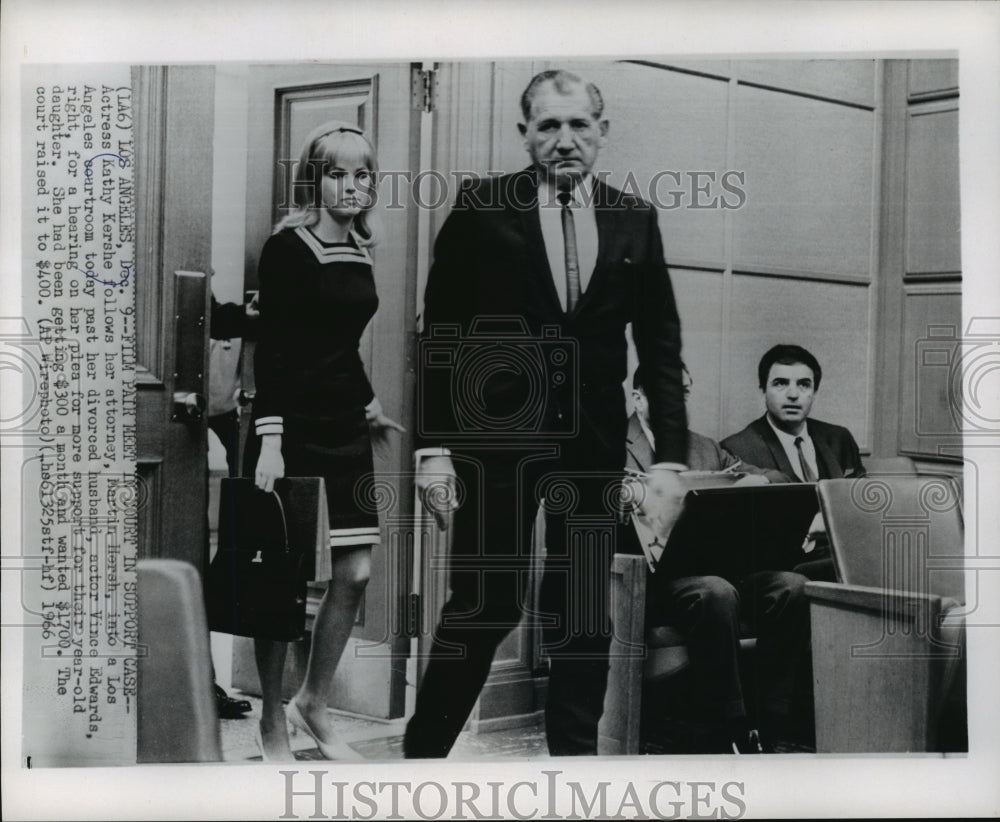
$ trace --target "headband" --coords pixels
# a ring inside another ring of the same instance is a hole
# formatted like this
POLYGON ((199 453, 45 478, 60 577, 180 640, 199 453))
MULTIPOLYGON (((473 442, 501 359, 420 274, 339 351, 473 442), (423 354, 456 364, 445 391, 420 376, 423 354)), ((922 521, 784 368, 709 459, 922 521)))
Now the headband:
POLYGON ((345 126, 341 126, 322 133, 315 138, 314 142, 319 140, 331 134, 340 132, 343 133, 354 133, 363 137, 365 136, 363 131, 355 127, 345 126))

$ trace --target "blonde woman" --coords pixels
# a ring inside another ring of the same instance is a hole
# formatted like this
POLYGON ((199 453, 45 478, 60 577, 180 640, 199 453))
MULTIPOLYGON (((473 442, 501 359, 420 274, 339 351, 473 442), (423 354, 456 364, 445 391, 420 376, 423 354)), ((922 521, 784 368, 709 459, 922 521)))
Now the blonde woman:
POLYGON ((263 698, 259 740, 264 761, 292 760, 287 725, 311 735, 327 759, 359 758, 355 751, 336 736, 327 708, 330 687, 370 574, 371 550, 379 541, 378 514, 358 508, 353 491, 358 480, 373 472, 372 438, 384 438, 389 430, 404 430, 384 414, 361 364, 358 341, 379 305, 368 250, 378 238, 372 217, 377 169, 374 147, 362 131, 349 123, 331 122, 317 128, 308 136, 295 172, 294 210, 278 224, 264 246, 259 263, 260 334, 255 359, 254 429, 249 439, 245 466, 253 467, 256 486, 269 493, 282 476, 324 476, 330 513, 331 576, 325 592, 315 619, 308 665, 301 688, 282 710, 282 679, 287 643, 261 639, 254 640, 263 698))

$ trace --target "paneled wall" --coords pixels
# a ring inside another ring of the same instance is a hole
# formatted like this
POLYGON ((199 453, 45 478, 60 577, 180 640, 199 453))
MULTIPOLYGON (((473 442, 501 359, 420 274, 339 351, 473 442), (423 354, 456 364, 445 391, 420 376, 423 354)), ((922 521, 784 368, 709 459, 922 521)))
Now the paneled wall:
POLYGON ((935 464, 954 462, 961 451, 959 340, 964 329, 961 313, 961 265, 958 134, 958 64, 956 60, 887 61, 885 81, 887 139, 883 142, 885 207, 883 211, 880 295, 880 372, 883 376, 877 448, 883 454, 901 453, 935 464))
MULTIPOLYGON (((816 415, 849 426, 864 449, 871 448, 873 401, 873 282, 875 277, 880 158, 879 143, 880 67, 869 61, 726 61, 668 64, 619 62, 560 63, 593 80, 602 90, 610 123, 609 141, 595 168, 614 185, 635 190, 661 207, 661 228, 681 313, 685 359, 696 381, 689 408, 692 428, 717 438, 732 433, 763 411, 755 368, 760 355, 775 342, 796 342, 811 348, 824 366, 824 383, 815 408, 816 415)), ((459 94, 439 113, 446 125, 438 146, 441 168, 513 171, 529 161, 516 130, 519 95, 534 72, 549 66, 544 63, 448 65, 446 74, 459 94), (476 139, 477 115, 483 116, 482 99, 491 100, 492 140, 476 139)))
MULTIPOLYGON (((660 206, 661 229, 681 314, 685 357, 696 383, 688 408, 692 428, 719 438, 737 430, 763 411, 755 367, 763 351, 777 342, 797 342, 814 351, 825 371, 813 415, 848 426, 866 454, 938 456, 941 443, 955 444, 955 426, 947 392, 948 374, 915 365, 923 339, 953 332, 960 324, 960 288, 957 117, 957 60, 836 60, 561 62, 446 64, 441 67, 442 102, 435 128, 435 165, 443 171, 514 171, 529 163, 517 130, 519 95, 534 72, 559 64, 592 79, 603 91, 611 132, 596 167, 612 184, 636 190, 660 206)), ((433 216, 432 237, 448 210, 442 209, 433 216)))

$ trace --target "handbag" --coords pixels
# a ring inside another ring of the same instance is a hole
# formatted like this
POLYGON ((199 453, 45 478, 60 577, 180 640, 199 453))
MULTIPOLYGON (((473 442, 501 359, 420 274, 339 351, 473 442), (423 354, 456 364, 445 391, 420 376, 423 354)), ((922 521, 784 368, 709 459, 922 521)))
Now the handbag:
POLYGON ((221 482, 218 550, 209 567, 206 582, 207 611, 210 630, 242 636, 285 641, 297 640, 305 635, 307 581, 321 576, 326 551, 317 551, 328 539, 328 516, 324 481, 320 477, 279 479, 272 493, 261 492, 249 478, 223 478, 221 482))

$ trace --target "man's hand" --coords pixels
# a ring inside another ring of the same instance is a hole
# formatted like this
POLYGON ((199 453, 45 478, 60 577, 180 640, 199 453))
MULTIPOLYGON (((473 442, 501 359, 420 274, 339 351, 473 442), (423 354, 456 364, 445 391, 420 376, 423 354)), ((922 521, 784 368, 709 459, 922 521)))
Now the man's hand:
POLYGON ((825 523, 822 512, 818 512, 810 525, 807 536, 803 543, 802 549, 804 553, 810 553, 820 546, 826 545, 828 541, 825 523))
POLYGON ((247 320, 256 320, 260 316, 258 295, 256 293, 252 300, 248 303, 244 304, 245 315, 247 320))
POLYGON ((445 530, 449 527, 451 513, 458 508, 457 491, 457 482, 454 466, 449 456, 431 456, 418 461, 416 477, 416 486, 422 503, 432 514, 440 530, 445 530))
POLYGON ((758 486, 770 484, 768 479, 766 476, 759 474, 746 474, 734 482, 733 485, 745 487, 750 486, 758 486))
POLYGON ((641 506, 641 512, 650 521, 654 534, 661 543, 666 544, 668 538, 681 513, 687 489, 678 472, 670 469, 654 467, 649 473, 647 481, 645 482, 646 494, 641 506))

